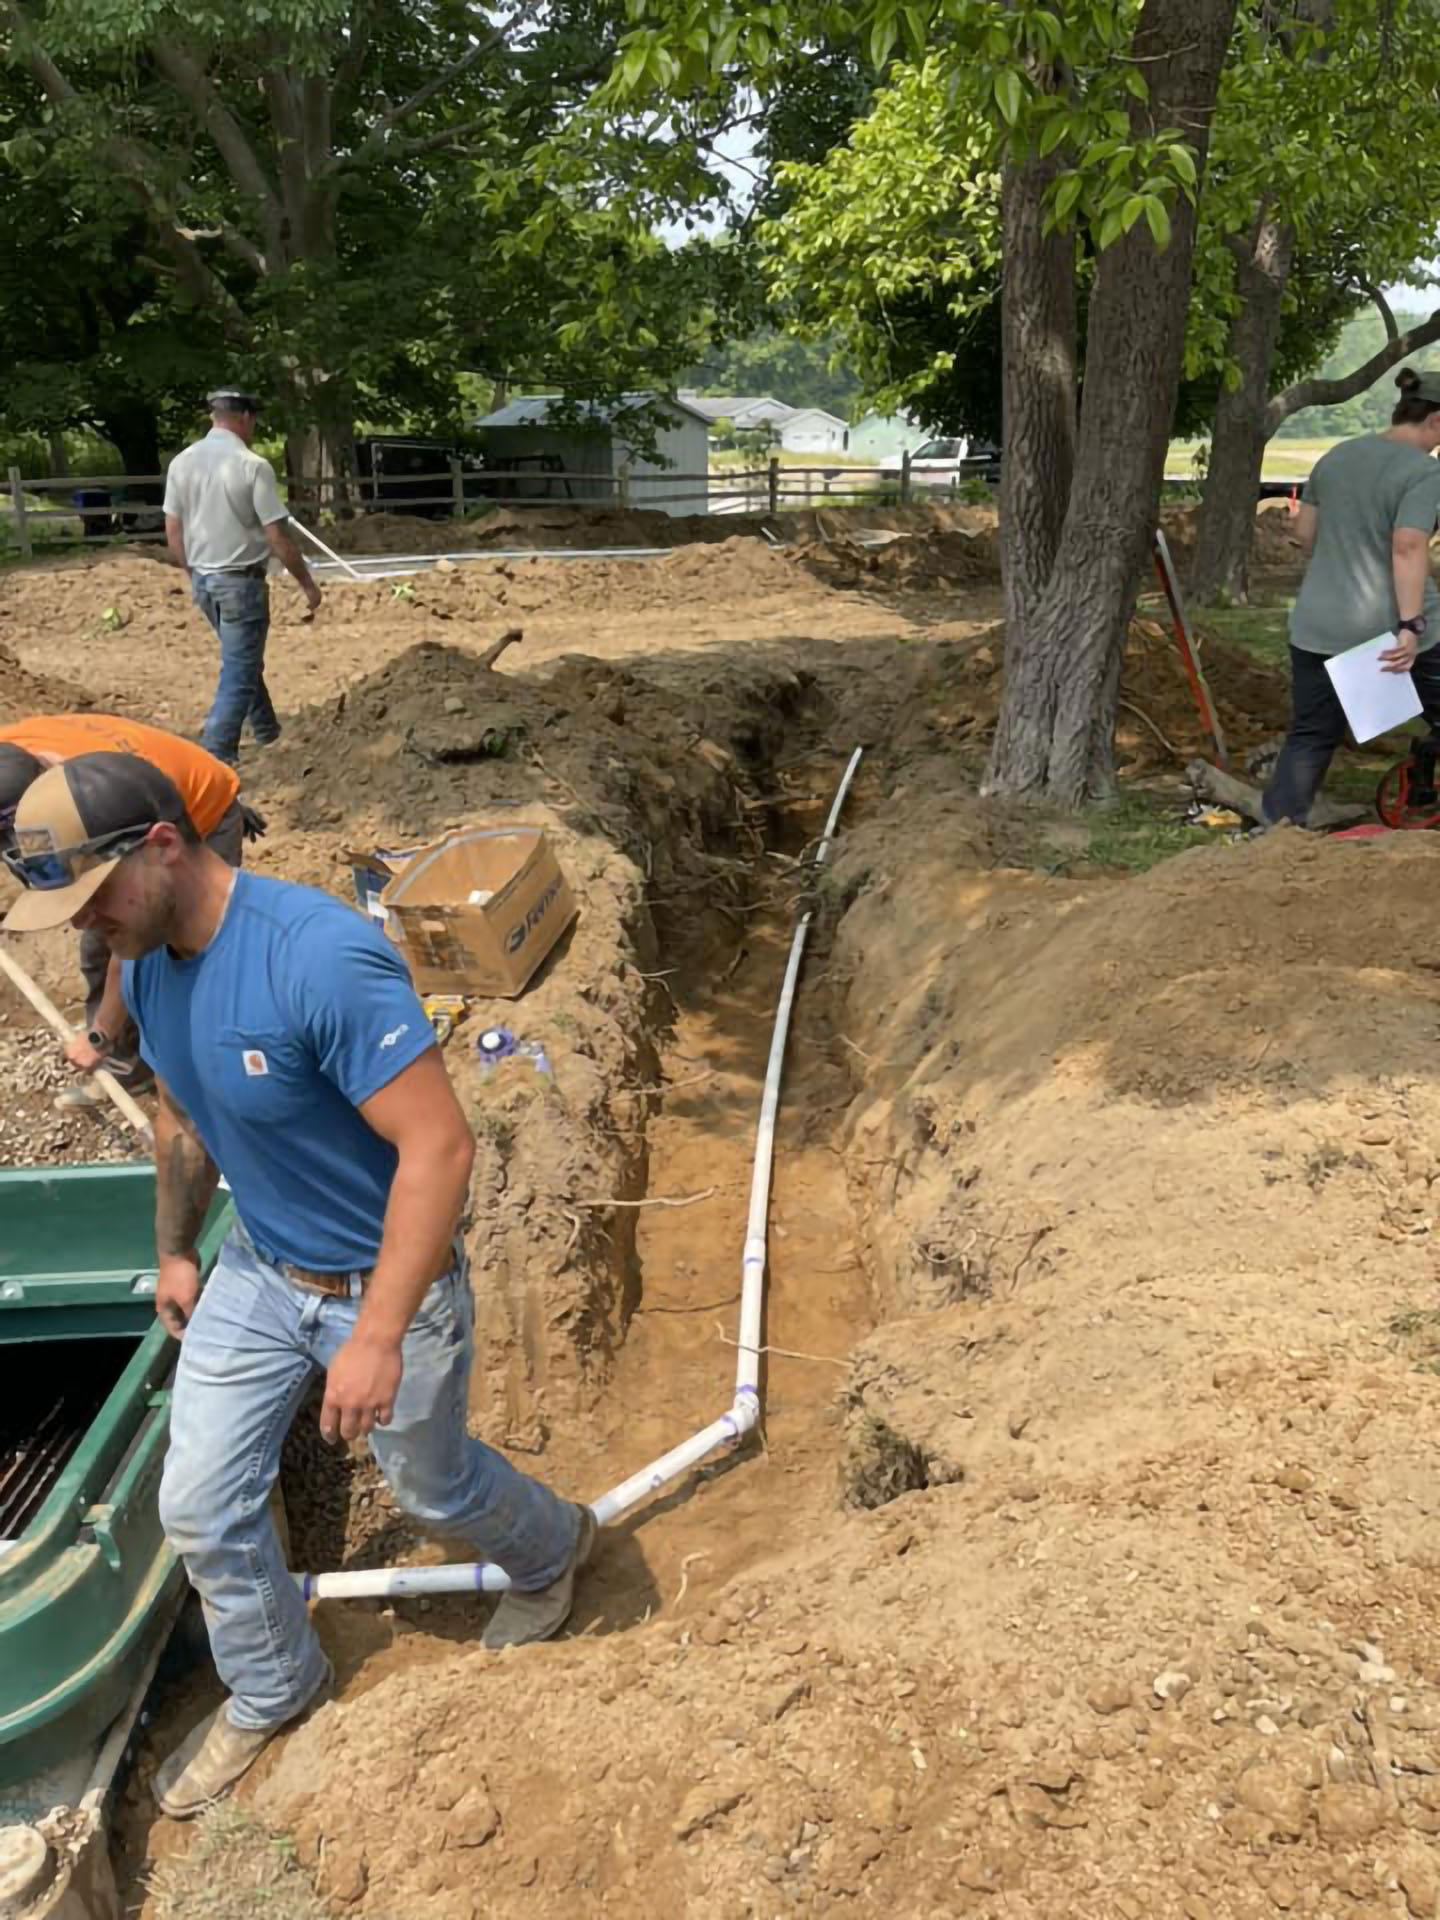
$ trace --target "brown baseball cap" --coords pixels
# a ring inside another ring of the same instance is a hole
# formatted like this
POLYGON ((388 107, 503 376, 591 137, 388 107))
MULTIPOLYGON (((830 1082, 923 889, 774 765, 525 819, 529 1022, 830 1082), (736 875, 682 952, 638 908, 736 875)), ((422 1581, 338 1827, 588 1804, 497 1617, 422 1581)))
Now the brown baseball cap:
POLYGON ((97 752, 74 757, 45 771, 29 786, 17 805, 13 826, 13 847, 4 853, 5 864, 25 888, 4 918, 4 930, 15 932, 43 930, 63 926, 86 904, 124 857, 140 848, 151 828, 160 823, 188 824, 188 817, 180 793, 168 777, 148 761, 127 753, 97 752))

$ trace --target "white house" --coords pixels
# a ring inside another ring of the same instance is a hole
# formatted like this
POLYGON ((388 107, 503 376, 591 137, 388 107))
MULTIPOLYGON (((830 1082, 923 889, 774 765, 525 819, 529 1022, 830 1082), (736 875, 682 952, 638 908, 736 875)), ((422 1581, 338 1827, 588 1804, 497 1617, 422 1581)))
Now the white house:
POLYGON ((726 419, 736 431, 752 431, 758 428, 772 427, 788 418, 797 410, 770 395, 754 396, 732 395, 701 395, 689 390, 681 390, 680 401, 701 413, 713 424, 726 419))
POLYGON ((615 402, 580 402, 578 422, 553 418, 563 403, 560 396, 519 396, 473 424, 482 435, 487 466, 503 470, 496 489, 500 498, 523 501, 616 503, 623 468, 627 468, 630 504, 677 516, 708 511, 709 419, 689 402, 652 393, 630 393, 615 402), (647 405, 660 416, 654 458, 637 450, 613 424, 618 413, 647 405))
POLYGON ((849 430, 845 421, 822 409, 810 408, 792 411, 778 426, 779 442, 784 451, 797 454, 843 454, 848 448, 849 430))

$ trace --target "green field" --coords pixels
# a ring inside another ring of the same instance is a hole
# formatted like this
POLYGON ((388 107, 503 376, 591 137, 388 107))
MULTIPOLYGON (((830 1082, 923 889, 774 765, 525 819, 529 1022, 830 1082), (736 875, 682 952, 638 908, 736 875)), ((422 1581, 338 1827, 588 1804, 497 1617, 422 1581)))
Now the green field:
MULTIPOLYGON (((1304 479, 1317 459, 1336 442, 1330 438, 1277 438, 1267 445, 1262 472, 1265 479, 1304 479)), ((1171 475, 1191 472, 1197 447, 1204 443, 1189 441, 1176 441, 1171 443, 1166 470, 1171 475)))

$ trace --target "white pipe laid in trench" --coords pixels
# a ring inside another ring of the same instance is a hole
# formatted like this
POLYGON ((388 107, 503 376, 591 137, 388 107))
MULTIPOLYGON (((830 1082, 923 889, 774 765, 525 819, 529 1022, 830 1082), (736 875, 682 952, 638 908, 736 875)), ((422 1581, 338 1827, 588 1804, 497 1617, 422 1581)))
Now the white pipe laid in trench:
MULTIPOLYGON (((759 1117, 742 1270, 742 1288, 735 1393, 731 1408, 686 1440, 594 1500, 590 1509, 599 1525, 607 1525, 690 1470, 721 1445, 734 1445, 758 1425, 761 1409, 759 1382, 766 1271, 767 1233, 776 1116, 791 1014, 801 963, 815 909, 810 906, 796 925, 778 1004, 759 1117)), ((462 1564, 295 1575, 306 1599, 341 1599, 473 1591, 501 1592, 511 1584, 503 1568, 487 1563, 462 1564)), ((825 864, 848 792, 864 750, 857 747, 849 759, 812 861, 817 869, 825 864)))

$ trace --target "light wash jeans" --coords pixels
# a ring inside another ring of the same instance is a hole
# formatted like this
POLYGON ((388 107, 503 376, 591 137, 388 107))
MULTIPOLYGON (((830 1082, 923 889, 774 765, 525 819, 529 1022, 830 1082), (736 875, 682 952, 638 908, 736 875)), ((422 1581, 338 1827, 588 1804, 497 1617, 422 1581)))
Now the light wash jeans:
MULTIPOLYGON (((163 1526, 203 1604, 215 1665, 230 1694, 229 1717, 237 1727, 263 1730, 300 1713, 327 1676, 326 1661, 299 1590, 284 1563, 267 1507, 286 1433, 315 1370, 328 1365, 353 1329, 361 1303, 302 1290, 261 1257, 239 1228, 226 1241, 180 1346, 160 1504, 163 1526)), ((467 1539, 482 1557, 505 1567, 519 1591, 541 1589, 561 1574, 579 1539, 577 1509, 467 1432, 467 1389, 473 1349, 473 1304, 463 1255, 430 1289, 403 1342, 404 1372, 391 1423, 371 1433, 371 1448, 401 1508, 431 1532, 467 1539)))
POLYGON ((237 759, 242 731, 248 719, 257 744, 271 744, 280 737, 280 724, 264 678, 264 665, 269 626, 268 584, 264 576, 235 571, 208 571, 197 569, 191 575, 193 600, 214 630, 220 643, 221 669, 213 703, 202 730, 202 744, 217 758, 232 766, 237 759))

